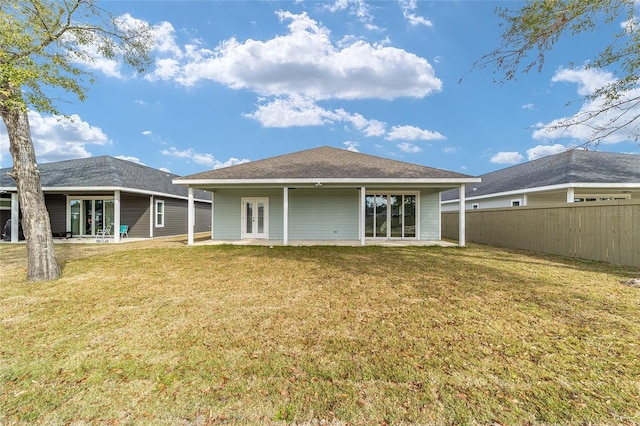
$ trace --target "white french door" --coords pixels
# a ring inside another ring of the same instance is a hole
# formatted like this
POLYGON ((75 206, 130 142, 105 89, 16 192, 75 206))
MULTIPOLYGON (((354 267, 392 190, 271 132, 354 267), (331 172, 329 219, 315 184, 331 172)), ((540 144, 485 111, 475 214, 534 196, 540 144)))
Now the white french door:
POLYGON ((268 198, 242 198, 242 239, 268 239, 268 198))

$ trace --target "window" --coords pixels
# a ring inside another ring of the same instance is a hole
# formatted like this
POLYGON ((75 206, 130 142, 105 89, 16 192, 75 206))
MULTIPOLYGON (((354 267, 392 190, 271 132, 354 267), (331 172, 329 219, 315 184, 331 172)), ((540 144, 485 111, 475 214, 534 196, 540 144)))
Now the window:
POLYGON ((478 203, 474 203, 473 205, 472 203, 472 209, 479 209, 479 205, 478 203))
POLYGON ((165 202, 162 200, 156 200, 156 204, 155 225, 157 227, 164 227, 165 211, 165 202))
POLYGON ((581 194, 577 194, 574 198, 574 202, 600 202, 618 200, 622 200, 631 199, 631 194, 625 193, 621 194, 593 194, 589 195, 581 194))
POLYGON ((520 206, 521 204, 520 200, 512 200, 511 202, 511 206, 520 206))

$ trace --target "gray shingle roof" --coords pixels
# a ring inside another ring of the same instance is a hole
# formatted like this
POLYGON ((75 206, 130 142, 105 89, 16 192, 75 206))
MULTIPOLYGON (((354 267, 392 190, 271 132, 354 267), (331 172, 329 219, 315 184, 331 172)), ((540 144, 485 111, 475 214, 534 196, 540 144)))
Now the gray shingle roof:
POLYGON ((405 162, 325 146, 316 148, 205 172, 184 177, 177 180, 230 180, 263 179, 267 180, 282 179, 377 179, 389 179, 396 178, 405 179, 428 178, 441 179, 472 178, 467 175, 405 162))
MULTIPOLYGON (((546 186, 574 183, 640 183, 640 155, 611 153, 573 149, 555 155, 549 156, 489 173, 480 176, 482 182, 466 186, 466 197, 474 197, 546 186)), ((458 199, 458 190, 442 192, 442 201, 458 199)))
MULTIPOLYGON (((127 188, 145 192, 165 194, 171 196, 188 197, 188 188, 173 184, 172 180, 179 176, 156 169, 109 156, 98 156, 57 162, 38 164, 42 187, 47 188, 86 188, 127 188)), ((15 188, 15 181, 7 173, 12 169, 0 169, 0 188, 15 188)), ((210 196, 202 191, 196 191, 195 198, 210 200, 210 196)))

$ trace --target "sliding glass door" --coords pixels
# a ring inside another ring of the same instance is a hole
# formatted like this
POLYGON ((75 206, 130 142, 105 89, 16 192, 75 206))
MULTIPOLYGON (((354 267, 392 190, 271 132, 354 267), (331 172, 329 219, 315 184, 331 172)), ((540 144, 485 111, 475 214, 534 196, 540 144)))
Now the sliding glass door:
POLYGON ((71 232, 73 236, 94 236, 99 232, 110 226, 111 231, 113 231, 115 213, 114 210, 114 199, 106 199, 84 198, 82 199, 73 199, 69 200, 69 208, 71 232))
POLYGON ((402 239, 412 239, 416 238, 416 206, 417 194, 377 194, 365 196, 365 237, 369 238, 402 239))

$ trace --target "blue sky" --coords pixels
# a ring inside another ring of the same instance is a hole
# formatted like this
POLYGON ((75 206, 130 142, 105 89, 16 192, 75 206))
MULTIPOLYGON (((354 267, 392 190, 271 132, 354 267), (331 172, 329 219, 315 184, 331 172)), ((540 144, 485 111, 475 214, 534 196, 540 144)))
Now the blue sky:
MULTIPOLYGON (((296 1, 102 1, 102 6, 127 21, 149 23, 155 33, 154 63, 145 74, 138 75, 116 63, 103 60, 84 65, 97 77, 84 103, 67 97, 57 105, 71 120, 30 111, 30 122, 39 163, 109 154, 181 175, 326 145, 474 175, 478 175, 586 143, 590 131, 577 127, 569 134, 557 134, 544 128, 556 120, 573 116, 586 106, 582 97, 613 78, 614 70, 585 71, 582 66, 611 41, 622 21, 601 29, 596 33, 562 40, 548 56, 542 73, 533 71, 503 85, 495 84, 492 70, 469 71, 474 61, 498 46, 500 30, 494 8, 504 6, 518 7, 521 2, 465 1, 360 0, 296 1)), ((628 134, 619 131, 596 147, 601 151, 640 153, 640 149, 628 134)), ((6 129, 0 124, 0 167, 11 167, 6 129)))

